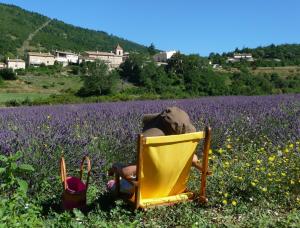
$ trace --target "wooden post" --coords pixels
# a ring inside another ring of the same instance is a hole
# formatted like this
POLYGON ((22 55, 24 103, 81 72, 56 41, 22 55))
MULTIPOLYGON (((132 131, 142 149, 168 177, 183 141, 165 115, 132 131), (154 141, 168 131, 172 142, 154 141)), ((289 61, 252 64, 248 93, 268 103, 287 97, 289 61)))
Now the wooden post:
POLYGON ((84 156, 81 162, 80 169, 80 179, 82 182, 83 174, 84 163, 86 160, 87 164, 87 176, 86 185, 86 189, 88 189, 90 175, 91 173, 91 164, 90 160, 88 156, 84 156))
POLYGON ((205 139, 203 151, 202 164, 201 184, 200 191, 200 197, 199 199, 201 203, 207 203, 206 192, 206 179, 208 171, 208 156, 210 147, 211 135, 211 129, 210 127, 206 127, 205 130, 205 139))
POLYGON ((67 188, 67 175, 65 161, 63 155, 61 158, 60 165, 60 169, 61 179, 63 186, 64 190, 68 189, 67 188))
POLYGON ((143 148, 143 135, 141 134, 138 135, 137 152, 137 162, 136 177, 137 185, 135 185, 135 209, 138 209, 140 204, 140 187, 139 183, 141 176, 140 178, 141 168, 141 158, 140 153, 142 152, 143 148))

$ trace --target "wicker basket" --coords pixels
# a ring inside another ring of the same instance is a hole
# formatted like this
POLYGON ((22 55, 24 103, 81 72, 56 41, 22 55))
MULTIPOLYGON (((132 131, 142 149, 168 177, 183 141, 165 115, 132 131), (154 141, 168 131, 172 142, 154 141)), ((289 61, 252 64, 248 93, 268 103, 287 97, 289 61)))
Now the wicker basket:
POLYGON ((89 180, 91 168, 90 160, 86 155, 82 160, 80 167, 80 178, 77 177, 67 176, 66 167, 64 157, 61 158, 60 167, 61 178, 63 186, 63 193, 62 200, 63 208, 66 210, 70 210, 74 208, 84 208, 86 205, 86 195, 88 187, 89 180), (87 179, 85 183, 82 180, 84 162, 86 161, 87 163, 87 179))

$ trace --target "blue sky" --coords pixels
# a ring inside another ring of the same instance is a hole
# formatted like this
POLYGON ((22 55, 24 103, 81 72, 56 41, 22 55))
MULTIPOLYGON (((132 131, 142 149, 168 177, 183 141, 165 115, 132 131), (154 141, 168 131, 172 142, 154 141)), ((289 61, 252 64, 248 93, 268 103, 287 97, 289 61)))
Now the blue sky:
POLYGON ((165 50, 179 50, 185 54, 196 53, 207 56, 210 52, 218 52, 231 51, 237 47, 255 47, 262 45, 289 43, 300 43, 300 0, 179 0, 87 0, 83 1, 75 0, 0 0, 3 3, 14 4, 23 8, 82 27, 104 31, 147 46, 153 42, 158 49, 165 50))

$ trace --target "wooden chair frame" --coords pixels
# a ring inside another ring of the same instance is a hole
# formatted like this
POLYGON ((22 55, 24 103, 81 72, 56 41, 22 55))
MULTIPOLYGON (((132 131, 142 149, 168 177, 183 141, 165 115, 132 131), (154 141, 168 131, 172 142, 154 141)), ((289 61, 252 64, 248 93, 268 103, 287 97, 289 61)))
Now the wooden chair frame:
MULTIPOLYGON (((115 172, 116 190, 116 195, 122 198, 132 205, 136 209, 140 208, 140 181, 139 183, 140 177, 141 172, 140 171, 141 158, 140 153, 143 149, 143 145, 145 144, 145 137, 141 134, 138 135, 137 152, 137 172, 136 181, 128 178, 124 178, 134 186, 134 195, 129 200, 128 194, 124 194, 120 192, 120 174, 117 172, 115 172)), ((204 145, 203 147, 202 162, 198 161, 200 162, 195 166, 199 171, 201 175, 200 186, 200 193, 198 201, 203 204, 208 202, 206 195, 206 182, 207 176, 212 174, 208 167, 208 162, 209 152, 211 140, 211 128, 206 126, 205 131, 204 145)), ((156 206, 163 205, 171 205, 175 203, 163 203, 156 206)))

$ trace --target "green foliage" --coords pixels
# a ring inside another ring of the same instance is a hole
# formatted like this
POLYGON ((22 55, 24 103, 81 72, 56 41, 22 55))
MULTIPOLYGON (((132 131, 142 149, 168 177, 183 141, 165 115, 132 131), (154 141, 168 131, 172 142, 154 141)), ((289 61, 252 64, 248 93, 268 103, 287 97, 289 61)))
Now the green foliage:
POLYGON ((266 77, 259 75, 251 75, 250 73, 246 72, 244 72, 239 73, 234 73, 231 78, 232 83, 231 86, 231 91, 233 95, 237 94, 242 95, 254 95, 271 94, 272 92, 273 86, 270 80, 269 81, 266 77))
POLYGON ((113 70, 111 71, 110 72, 106 63, 102 61, 97 61, 95 62, 89 62, 84 66, 82 67, 85 69, 85 73, 83 77, 84 82, 83 87, 79 90, 78 94, 81 96, 89 96, 96 95, 100 96, 103 95, 107 95, 113 93, 115 88, 118 77, 118 76, 117 72, 113 70))
MULTIPOLYGON (((55 49, 64 50, 71 50, 75 52, 80 52, 88 50, 96 50, 109 51, 114 50, 118 43, 127 51, 133 51, 148 52, 146 47, 116 36, 107 34, 106 32, 100 31, 96 31, 82 28, 67 24, 58 20, 54 19, 45 27, 35 35, 30 43, 30 47, 40 51, 51 51, 55 49)), ((12 5, 0 4, 0 53, 6 56, 10 56, 12 57, 17 55, 17 48, 20 48, 28 36, 50 19, 37 13, 33 13, 12 5)))
POLYGON ((211 53, 208 58, 215 64, 219 64, 223 66, 229 66, 239 68, 242 66, 246 66, 255 68, 258 67, 268 67, 289 66, 300 65, 300 44, 288 44, 276 45, 272 44, 264 47, 258 47, 253 49, 247 48, 240 49, 236 48, 234 52, 223 53, 222 55, 215 53, 211 53), (234 53, 251 53, 256 62, 250 62, 244 61, 233 63, 226 63, 227 57, 232 57, 234 53))
POLYGON ((18 7, 11 5, 0 4, 0 53, 6 56, 12 57, 17 54, 17 48, 21 47, 24 40, 26 40, 30 33, 37 29, 41 25, 47 21, 47 18, 41 15, 34 13, 30 13, 18 7))
POLYGON ((27 174, 34 171, 33 166, 26 164, 20 164, 19 159, 22 157, 19 151, 17 154, 6 156, 0 155, 0 197, 1 195, 0 204, 0 226, 17 227, 24 227, 40 226, 42 225, 41 221, 39 217, 40 209, 32 203, 32 201, 27 197, 28 183, 22 178, 27 174))
MULTIPOLYGON (((30 66, 26 68, 27 69, 21 71, 21 74, 32 74, 38 76, 53 76, 61 73, 63 69, 63 65, 56 62, 54 63, 56 64, 50 66, 42 65, 38 67, 30 66)), ((19 71, 18 72, 19 74, 19 71)))
POLYGON ((156 54, 157 52, 154 44, 152 42, 149 47, 148 46, 147 50, 150 56, 152 56, 156 54))
POLYGON ((300 200, 296 197, 299 191, 300 182, 299 181, 299 159, 297 155, 299 151, 299 142, 293 143, 288 143, 282 147, 278 147, 275 152, 271 141, 265 135, 263 139, 265 146, 261 146, 260 142, 256 144, 252 143, 248 144, 229 138, 224 148, 220 148, 212 152, 211 160, 215 166, 214 169, 218 170, 215 174, 213 183, 218 183, 218 191, 214 187, 214 191, 218 192, 219 196, 215 195, 220 204, 226 205, 234 201, 238 202, 243 201, 247 201, 259 204, 260 201, 271 201, 279 204, 288 206, 295 203, 295 207, 299 207, 300 200), (243 154, 240 153, 243 146, 243 154))
POLYGON ((6 69, 1 69, 0 72, 0 78, 1 78, 5 80, 15 80, 17 79, 17 75, 16 74, 13 70, 9 68, 4 68, 6 69))
POLYGON ((119 73, 122 78, 138 86, 145 88, 149 93, 159 94, 163 95, 171 93, 177 95, 182 94, 183 89, 181 84, 178 83, 177 75, 168 74, 165 70, 163 66, 159 66, 154 62, 150 56, 142 54, 132 54, 120 67, 119 73))
POLYGON ((0 189, 3 190, 5 189, 10 191, 3 192, 2 195, 3 195, 10 198, 12 196, 17 193, 23 195, 27 193, 28 186, 26 182, 18 176, 24 175, 26 172, 30 172, 34 171, 33 167, 29 165, 25 164, 18 164, 17 161, 22 157, 20 153, 20 152, 16 153, 16 154, 8 156, 0 155, 0 162, 1 166, 0 168, 1 182, 0 189))
POLYGON ((120 66, 120 68, 119 73, 121 78, 135 84, 136 85, 141 85, 142 83, 141 75, 143 67, 150 61, 151 63, 151 60, 149 56, 144 54, 136 53, 132 53, 120 66))

